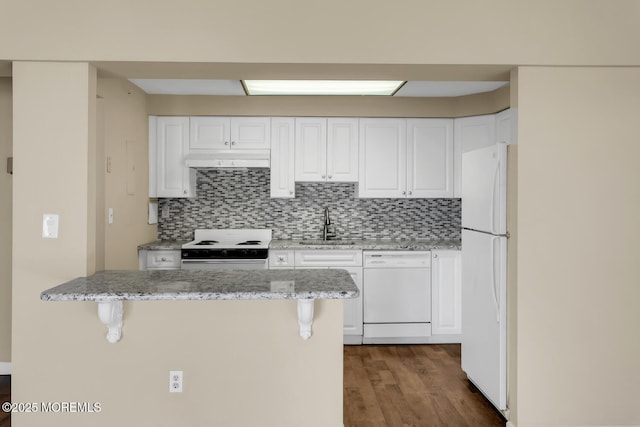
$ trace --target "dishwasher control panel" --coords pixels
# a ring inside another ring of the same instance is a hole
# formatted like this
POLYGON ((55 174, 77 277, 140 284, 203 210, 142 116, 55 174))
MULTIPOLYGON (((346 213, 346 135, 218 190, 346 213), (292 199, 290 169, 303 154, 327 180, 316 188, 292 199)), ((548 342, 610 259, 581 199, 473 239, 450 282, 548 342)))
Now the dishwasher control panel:
POLYGON ((431 251, 363 251, 363 264, 364 268, 402 268, 423 267, 430 268, 431 264, 431 251))

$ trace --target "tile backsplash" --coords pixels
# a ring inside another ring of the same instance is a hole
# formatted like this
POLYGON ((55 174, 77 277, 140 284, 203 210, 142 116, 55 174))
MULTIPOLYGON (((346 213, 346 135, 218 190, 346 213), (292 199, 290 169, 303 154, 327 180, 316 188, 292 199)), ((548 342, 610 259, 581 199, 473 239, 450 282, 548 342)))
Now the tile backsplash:
POLYGON ((461 213, 460 199, 369 199, 356 197, 357 183, 297 183, 295 199, 280 199, 270 198, 269 169, 213 169, 197 171, 197 198, 168 198, 159 200, 160 216, 158 226, 158 239, 191 240, 195 228, 272 228, 274 239, 316 239, 322 237, 324 208, 328 206, 331 219, 339 237, 346 239, 364 239, 387 238, 404 239, 421 238, 444 239, 460 239, 461 213), (168 213, 166 219, 161 213, 168 213))

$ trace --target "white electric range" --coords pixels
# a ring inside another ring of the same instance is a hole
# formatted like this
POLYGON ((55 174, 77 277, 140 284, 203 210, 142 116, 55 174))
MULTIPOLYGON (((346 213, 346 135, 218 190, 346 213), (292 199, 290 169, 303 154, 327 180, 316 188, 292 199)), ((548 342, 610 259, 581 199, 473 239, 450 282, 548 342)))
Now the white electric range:
POLYGON ((194 240, 183 245, 181 251, 181 269, 267 269, 268 249, 272 236, 272 229, 196 229, 194 233, 194 240))

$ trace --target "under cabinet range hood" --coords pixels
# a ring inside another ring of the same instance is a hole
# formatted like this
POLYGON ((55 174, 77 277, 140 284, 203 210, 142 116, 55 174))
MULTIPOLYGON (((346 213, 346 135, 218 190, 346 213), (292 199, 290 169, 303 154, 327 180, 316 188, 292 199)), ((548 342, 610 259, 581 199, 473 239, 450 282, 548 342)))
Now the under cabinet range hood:
POLYGON ((209 169, 214 168, 270 168, 270 150, 218 150, 216 151, 209 151, 206 153, 191 153, 187 155, 185 160, 186 166, 193 168, 209 169))

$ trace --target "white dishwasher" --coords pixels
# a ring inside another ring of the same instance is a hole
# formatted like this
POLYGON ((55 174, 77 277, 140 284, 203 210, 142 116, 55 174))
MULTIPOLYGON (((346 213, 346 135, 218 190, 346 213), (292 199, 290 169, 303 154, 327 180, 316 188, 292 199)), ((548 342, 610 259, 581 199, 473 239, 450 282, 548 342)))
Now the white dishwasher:
POLYGON ((430 251, 363 251, 363 298, 364 321, 363 344, 401 344, 426 343, 431 333, 431 276, 430 272, 431 260, 430 251))

